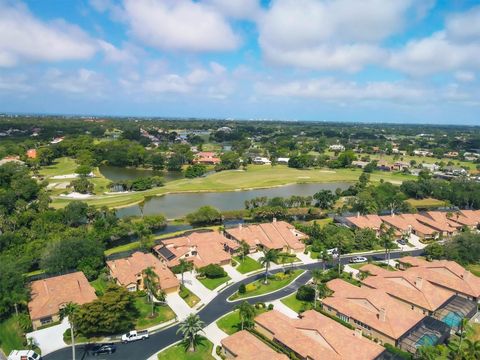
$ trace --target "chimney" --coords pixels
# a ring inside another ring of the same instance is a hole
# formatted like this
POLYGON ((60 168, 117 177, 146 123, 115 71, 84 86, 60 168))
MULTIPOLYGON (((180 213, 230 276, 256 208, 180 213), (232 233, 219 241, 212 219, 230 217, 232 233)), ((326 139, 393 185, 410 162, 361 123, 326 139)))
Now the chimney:
POLYGON ((416 277, 415 284, 416 287, 420 290, 421 290, 423 285, 423 281, 422 277, 416 277))
POLYGON ((357 214, 357 218, 360 218, 360 212, 358 210, 357 214))
POLYGON ((354 336, 358 338, 362 338, 362 331, 363 330, 356 328, 354 332, 354 336))
POLYGON ((274 223, 276 223, 277 220, 275 216, 272 221, 274 223))
POLYGON ((243 225, 241 224, 243 223, 239 223, 238 225, 238 229, 241 230, 242 230, 243 225))
POLYGON ((386 320, 386 309, 384 308, 380 308, 379 317, 380 321, 385 322, 386 320))

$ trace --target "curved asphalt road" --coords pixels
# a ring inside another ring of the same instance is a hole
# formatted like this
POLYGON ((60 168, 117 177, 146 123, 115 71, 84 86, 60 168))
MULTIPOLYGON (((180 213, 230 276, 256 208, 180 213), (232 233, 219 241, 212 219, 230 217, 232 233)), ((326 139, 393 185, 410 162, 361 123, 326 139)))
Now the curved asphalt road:
MULTIPOLYGON (((117 352, 111 355, 102 355, 94 357, 88 354, 88 345, 79 345, 76 349, 76 360, 92 359, 119 360, 141 360, 146 359, 165 347, 168 346, 181 339, 181 336, 176 334, 179 325, 176 325, 151 335, 148 340, 127 344, 117 344, 117 352)), ((233 284, 220 293, 198 313, 205 324, 209 324, 230 311, 238 304, 238 301, 234 302, 228 302, 227 298, 237 291, 239 285, 242 283, 246 284, 263 276, 263 272, 249 277, 239 282, 233 284)), ((310 270, 317 268, 321 268, 322 262, 310 264, 293 266, 293 267, 308 270, 289 285, 273 293, 246 300, 251 303, 262 302, 269 302, 285 296, 296 291, 299 287, 307 282, 311 277, 310 270)), ((43 357, 44 360, 71 360, 72 356, 71 347, 67 347, 49 354, 43 357)), ((381 252, 374 254, 368 254, 368 256, 372 256, 373 260, 384 260, 384 256, 381 252)), ((348 255, 341 258, 341 264, 347 264, 351 258, 359 255, 348 255)), ((405 252, 391 252, 391 259, 399 258, 405 255, 405 252)), ((413 256, 420 256, 424 250, 414 250, 409 253, 413 256)), ((283 269, 277 269, 270 272, 273 273, 283 271, 283 269)))

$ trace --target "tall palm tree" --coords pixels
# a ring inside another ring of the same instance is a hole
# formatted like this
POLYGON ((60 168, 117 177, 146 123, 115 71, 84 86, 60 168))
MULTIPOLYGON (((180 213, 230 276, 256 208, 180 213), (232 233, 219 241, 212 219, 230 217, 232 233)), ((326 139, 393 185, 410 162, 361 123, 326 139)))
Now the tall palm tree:
POLYGON ((189 268, 189 263, 184 259, 180 259, 179 261, 179 265, 178 267, 180 271, 181 275, 181 284, 184 285, 184 272, 188 270, 189 268))
POLYGON ((149 298, 151 302, 152 306, 151 316, 153 317, 154 313, 154 299, 156 296, 158 292, 159 286, 159 278, 157 274, 152 267, 147 267, 143 272, 144 277, 143 279, 144 287, 147 291, 149 298))
POLYGON ((74 325, 75 315, 78 310, 78 305, 71 302, 68 302, 64 307, 60 309, 60 319, 63 320, 64 318, 68 318, 68 320, 70 327, 70 331, 72 346, 72 359, 75 360, 75 339, 74 334, 75 336, 74 325))
POLYGON ((319 269, 315 269, 313 270, 312 271, 312 277, 315 291, 314 302, 314 308, 316 308, 316 302, 318 297, 319 285, 320 284, 323 277, 323 271, 322 271, 319 269))
POLYGON ((321 257, 323 270, 327 269, 326 268, 326 264, 332 260, 333 258, 334 257, 330 254, 328 252, 325 248, 321 253, 321 257))
POLYGON ((247 302, 248 301, 243 301, 243 302, 235 307, 239 312, 239 316, 241 321, 241 330, 245 329, 244 328, 244 323, 250 324, 255 316, 255 307, 247 302))
POLYGON ((277 261, 278 257, 279 251, 275 249, 271 249, 267 251, 264 250, 264 256, 262 256, 259 260, 260 264, 265 267, 265 279, 264 283, 267 284, 268 282, 268 272, 271 262, 277 261))
POLYGON ((204 323, 198 315, 191 313, 185 320, 180 323, 177 333, 182 333, 183 337, 183 340, 188 348, 188 352, 189 351, 194 353, 196 345, 198 345, 201 339, 200 335, 198 333, 203 330, 204 323))
POLYGON ((245 257, 250 251, 250 247, 247 242, 246 243, 243 239, 240 244, 240 249, 242 256, 242 263, 245 259, 245 257))

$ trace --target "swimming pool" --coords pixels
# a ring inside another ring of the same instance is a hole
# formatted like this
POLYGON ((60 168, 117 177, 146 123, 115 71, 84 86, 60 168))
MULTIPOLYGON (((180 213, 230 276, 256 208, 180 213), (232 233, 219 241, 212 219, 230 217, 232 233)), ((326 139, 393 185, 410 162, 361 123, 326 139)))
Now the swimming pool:
POLYGON ((416 347, 424 346, 425 345, 429 346, 430 345, 435 345, 437 342, 438 338, 436 335, 432 334, 424 334, 416 343, 416 347))
POLYGON ((462 320, 463 317, 457 313, 452 311, 443 317, 442 321, 446 324, 452 328, 457 328, 460 324, 462 320))

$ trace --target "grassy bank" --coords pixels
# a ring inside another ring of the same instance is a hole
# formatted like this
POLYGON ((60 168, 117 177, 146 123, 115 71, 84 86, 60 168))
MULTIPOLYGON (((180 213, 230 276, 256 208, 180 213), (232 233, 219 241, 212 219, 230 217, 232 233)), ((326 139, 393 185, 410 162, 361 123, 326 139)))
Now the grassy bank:
MULTIPOLYGON (((193 179, 182 179, 168 182, 165 186, 145 191, 124 194, 96 196, 86 200, 87 204, 98 206, 119 207, 131 205, 143 201, 145 197, 161 195, 171 193, 213 191, 217 192, 226 191, 246 190, 256 188, 266 188, 298 183, 356 182, 361 173, 361 169, 309 169, 303 170, 290 168, 282 165, 275 166, 249 165, 246 171, 240 170, 224 171, 204 177, 193 179)), ((371 176, 371 182, 378 182, 382 179, 397 184, 405 180, 413 179, 416 177, 396 173, 374 172, 371 176)), ((53 207, 64 207, 71 200, 59 198, 54 198, 53 207)))

